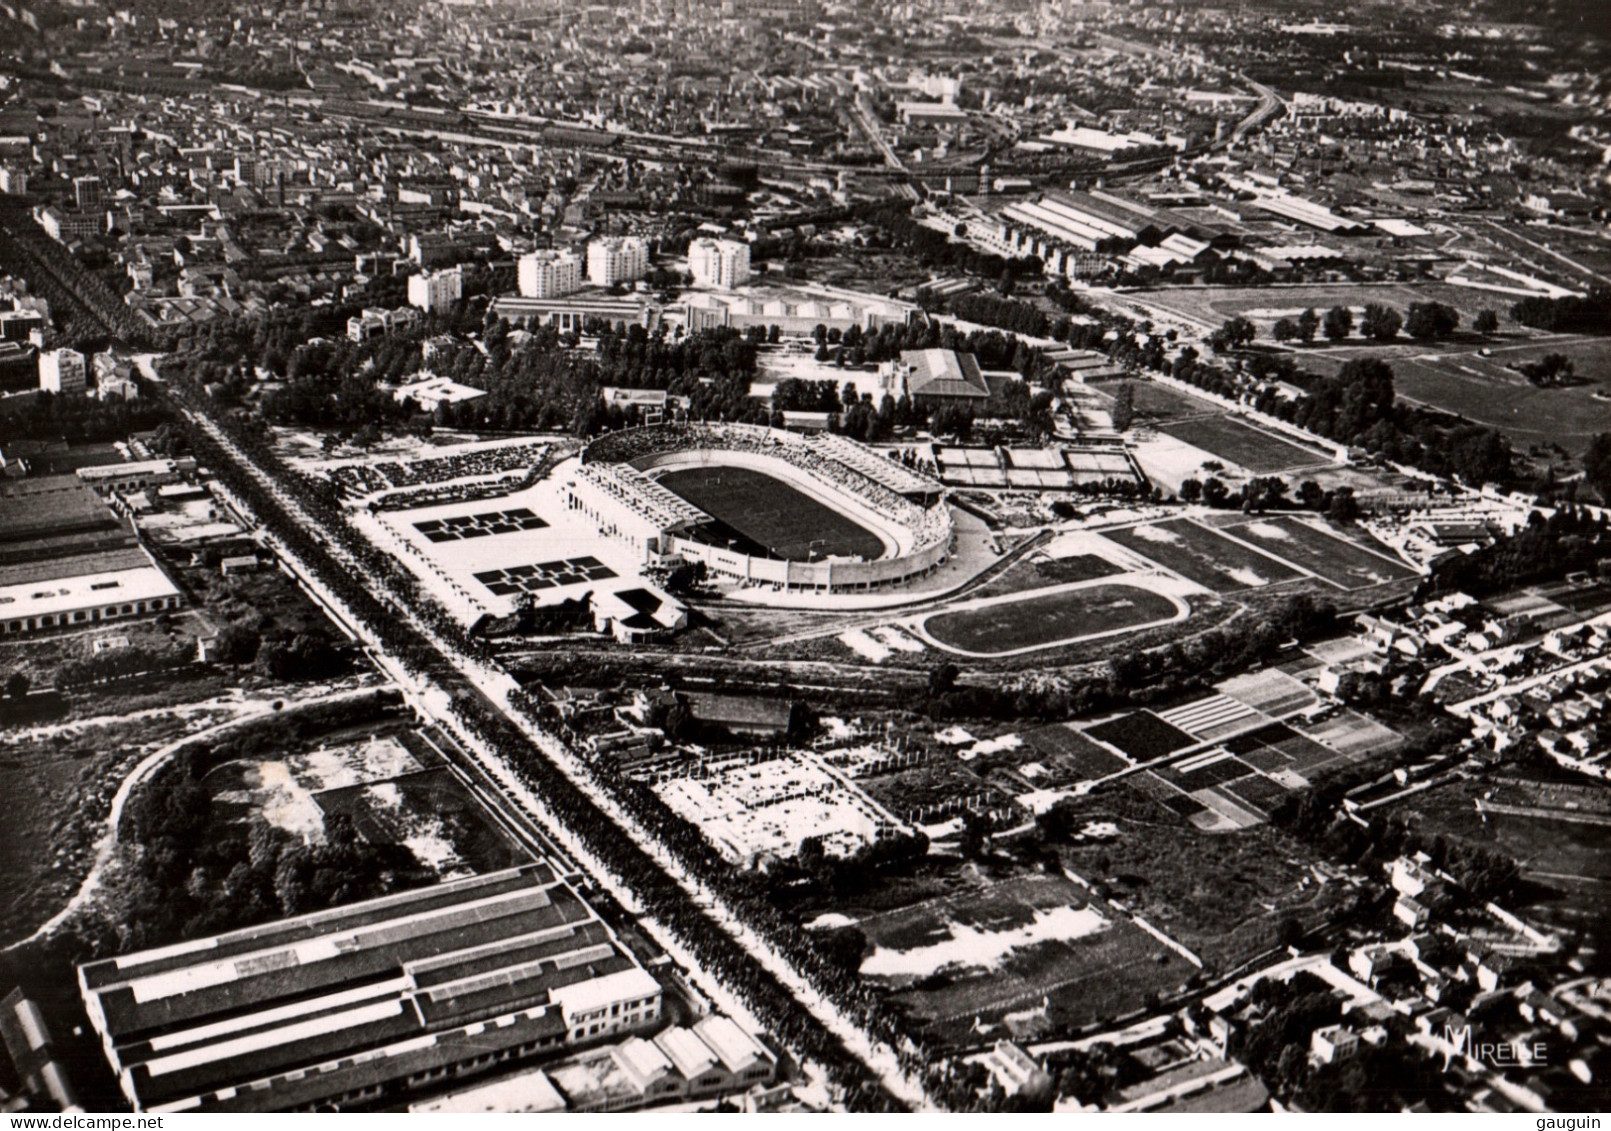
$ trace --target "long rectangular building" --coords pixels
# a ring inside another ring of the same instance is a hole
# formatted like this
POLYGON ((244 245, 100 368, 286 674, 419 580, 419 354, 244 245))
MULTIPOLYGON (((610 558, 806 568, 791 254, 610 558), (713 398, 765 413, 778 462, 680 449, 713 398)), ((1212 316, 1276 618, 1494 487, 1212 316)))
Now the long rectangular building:
POLYGON ((77 970, 84 1005, 125 1095, 137 1111, 272 1111, 361 1106, 485 1071, 497 1064, 654 1027, 661 1018, 662 986, 621 947, 599 916, 545 864, 535 864, 84 965, 77 970))

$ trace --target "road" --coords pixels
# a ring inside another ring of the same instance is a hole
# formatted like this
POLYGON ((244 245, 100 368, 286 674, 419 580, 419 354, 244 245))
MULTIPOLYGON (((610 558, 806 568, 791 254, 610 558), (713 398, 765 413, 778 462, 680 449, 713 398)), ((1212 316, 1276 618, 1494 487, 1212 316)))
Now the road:
MULTIPOLYGON (((337 562, 369 581, 375 595, 434 648, 441 658, 503 714, 542 755, 592 801, 599 811, 652 859, 716 925, 774 977, 782 987, 875 1074, 891 1094, 914 1108, 933 1109, 919 1082, 904 1073, 895 1050, 870 1036, 820 993, 769 942, 760 936, 699 878, 686 871, 669 848, 596 785, 579 759, 555 736, 537 728, 513 702, 521 686, 508 672, 463 654, 441 637, 390 590, 327 536, 322 540, 337 562)), ((558 843, 599 886, 610 893, 722 1009, 756 1032, 762 1027, 737 994, 704 971, 680 936, 670 927, 648 916, 635 891, 596 856, 479 734, 461 723, 445 690, 429 678, 413 674, 364 621, 323 583, 314 569, 269 529, 260 529, 260 535, 329 613, 364 643, 379 667, 394 679, 417 710, 448 732, 538 833, 558 843)), ((287 516, 308 532, 319 531, 322 525, 208 417, 186 408, 185 415, 216 442, 236 466, 269 492, 287 516)), ((230 498, 232 507, 256 519, 243 499, 230 498)))

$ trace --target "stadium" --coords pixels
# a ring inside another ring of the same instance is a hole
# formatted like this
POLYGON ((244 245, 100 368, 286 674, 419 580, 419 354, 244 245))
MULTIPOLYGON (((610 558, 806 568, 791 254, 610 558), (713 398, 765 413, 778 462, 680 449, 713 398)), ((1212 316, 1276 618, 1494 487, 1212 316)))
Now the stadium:
POLYGON ((647 568, 680 560, 702 562, 715 575, 782 591, 825 593, 869 590, 899 584, 930 573, 946 561, 953 548, 954 528, 940 483, 845 438, 829 434, 803 435, 753 425, 688 423, 627 430, 602 437, 585 448, 564 486, 566 505, 610 538, 627 543, 647 568))

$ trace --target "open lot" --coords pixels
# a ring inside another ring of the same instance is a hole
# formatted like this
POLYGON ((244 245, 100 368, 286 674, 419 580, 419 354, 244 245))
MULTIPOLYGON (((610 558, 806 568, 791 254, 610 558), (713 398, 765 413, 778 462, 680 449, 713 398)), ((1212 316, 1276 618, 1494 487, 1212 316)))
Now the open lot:
POLYGON ((1124 769, 1130 764, 1125 759, 1093 742, 1068 725, 1058 724, 1025 733, 1021 736, 1026 746, 1034 750, 1042 764, 1062 772, 1064 779, 1050 784, 1068 784, 1103 777, 1124 769))
POLYGON ((1227 528, 1234 536, 1261 547, 1343 589, 1360 589, 1416 577, 1416 571, 1405 562, 1377 553, 1341 536, 1325 532, 1289 516, 1266 518, 1227 528))
POLYGON ((1250 425, 1235 417, 1224 415, 1211 415, 1167 423, 1161 426, 1163 431, 1183 441, 1256 474, 1264 474, 1313 467, 1332 462, 1326 454, 1250 425))
MULTIPOLYGON (((1149 775, 1102 787, 1080 802, 1082 818, 1113 821, 1120 834, 1099 843, 1077 843, 1068 848, 1069 866, 1076 874, 1098 882, 1155 926, 1199 954, 1209 971, 1225 970, 1274 945, 1281 920, 1291 914, 1309 927, 1318 923, 1333 904, 1339 891, 1316 880, 1306 848, 1265 824, 1234 831, 1205 833, 1180 820, 1165 824, 1126 816, 1129 805, 1121 796, 1149 775)), ((1151 779, 1158 790, 1169 790, 1161 781, 1151 779)), ((1200 809, 1193 799, 1175 794, 1200 809)))
POLYGON ((853 520, 782 481, 752 469, 724 466, 711 468, 692 468, 670 471, 659 477, 660 484, 713 517, 718 527, 711 532, 721 543, 732 537, 737 548, 756 554, 801 561, 839 555, 875 559, 883 553, 883 541, 853 520))
POLYGON ((340 813, 349 815, 361 837, 373 843, 395 843, 407 845, 421 862, 434 868, 443 880, 500 870, 525 862, 528 858, 446 768, 439 767, 378 782, 330 790, 315 795, 315 800, 327 817, 340 813))
POLYGON ((862 976, 889 988, 895 1004, 916 1022, 962 1044, 976 1042, 975 1021, 990 1024, 1009 1016, 1021 1024, 1043 1016, 1047 1024, 1080 1025, 1140 1008, 1149 991, 1169 992, 1184 982, 1193 969, 1179 957, 1111 910, 1091 904, 1080 890, 1060 877, 1026 876, 861 921, 858 925, 875 949, 863 961, 862 976))
POLYGON ((1189 520, 1171 519, 1164 522, 1102 531, 1102 536, 1216 593, 1228 593, 1292 580, 1302 576, 1289 566, 1249 547, 1239 544, 1189 520))
POLYGON ((1183 606, 1170 598, 1136 586, 1104 583, 934 615, 923 621, 923 630, 941 645, 971 654, 994 655, 1053 645, 1085 637, 1161 623, 1183 615, 1183 606))

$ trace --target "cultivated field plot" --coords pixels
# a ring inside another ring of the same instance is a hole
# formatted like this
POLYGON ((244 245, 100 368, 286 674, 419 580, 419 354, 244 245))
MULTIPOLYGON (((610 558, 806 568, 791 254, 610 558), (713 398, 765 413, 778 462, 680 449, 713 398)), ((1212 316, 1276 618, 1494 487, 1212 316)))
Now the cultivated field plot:
POLYGON ((1271 813, 1289 795, 1289 790, 1279 783, 1261 775, 1251 775, 1222 785, 1221 789, 1239 803, 1267 819, 1271 813))
POLYGON ((1134 586, 1122 584, 1102 584, 934 615, 923 621, 923 630, 942 646, 973 654, 994 655, 1048 646, 1100 634, 1154 625, 1181 617, 1183 608, 1168 597, 1134 586))
POLYGON ((529 861, 528 857, 446 768, 436 768, 387 780, 326 791, 314 796, 326 817, 344 813, 350 816, 359 835, 372 843, 394 843, 408 846, 421 863, 434 869, 440 878, 449 879, 496 871, 529 861))
POLYGON ((1345 757, 1356 760, 1395 748, 1403 743, 1403 737, 1396 731, 1376 721, 1349 709, 1344 709, 1336 716, 1323 722, 1303 727, 1305 733, 1337 751, 1345 757))
POLYGON ((1301 576, 1297 570, 1250 547, 1242 545, 1188 520, 1172 519, 1163 522, 1102 531, 1102 536, 1214 592, 1222 594, 1290 581, 1301 576))
POLYGON ((1203 417, 1163 424, 1161 430, 1185 442, 1257 474, 1312 467, 1332 462, 1325 454, 1252 426, 1235 417, 1221 415, 1203 417))
POLYGON ((1611 610, 1611 586, 1598 583, 1585 585, 1568 585, 1546 587, 1541 591, 1547 599, 1583 617, 1587 617, 1611 610))
POLYGON ((1079 1025, 1139 1008, 1149 990, 1166 992, 1178 986, 1191 970, 1175 956, 1160 963, 1165 947, 1128 922, 1087 903, 1079 888, 1058 877, 1028 876, 863 920, 858 925, 875 949, 862 961, 861 976, 891 988, 893 1000, 915 1020, 962 1044, 973 1041, 973 1021, 994 1022, 1008 1014, 1037 1013, 1044 1002, 1048 1024, 1079 1025))
POLYGON ((1168 723, 1149 711, 1138 711, 1085 729, 1084 734, 1113 746, 1135 762, 1149 762, 1194 745, 1197 741, 1191 735, 1168 723))
POLYGON ((1209 741, 1258 726, 1266 720, 1240 699, 1221 694, 1206 697, 1177 707, 1159 711, 1159 716, 1172 725, 1186 731, 1201 740, 1209 741))
POLYGON ((1100 778, 1127 768, 1131 764, 1120 756, 1098 745, 1066 724, 1058 724, 1025 733, 1021 736, 1026 746, 1035 751, 1041 764, 1047 767, 1048 784, 1067 784, 1100 778), (1052 782, 1053 773, 1061 773, 1062 781, 1052 782))
POLYGON ((1308 707, 1319 701, 1313 691, 1298 679, 1278 669, 1271 668, 1234 677, 1217 685, 1219 691, 1264 714, 1279 717, 1308 707))
POLYGON ((1227 527, 1228 531, 1312 572, 1332 585, 1349 591, 1417 577, 1416 571, 1406 563, 1369 550, 1352 541, 1322 531, 1290 516, 1279 516, 1227 527))
POLYGON ((1302 776, 1331 764, 1346 761, 1346 756, 1298 732, 1285 724, 1277 723, 1253 732, 1229 739, 1223 745, 1257 770, 1270 774, 1287 772, 1302 776))
POLYGON ((1226 750, 1216 749, 1189 757, 1176 764, 1153 771, 1165 781, 1188 793, 1207 789, 1248 775, 1253 769, 1226 750))
POLYGON ((659 477, 658 482, 717 520, 711 534, 722 544, 731 535, 736 548, 757 554, 799 562, 839 555, 874 560, 884 552, 883 540, 848 517, 774 477, 752 469, 724 466, 673 470, 659 477))

